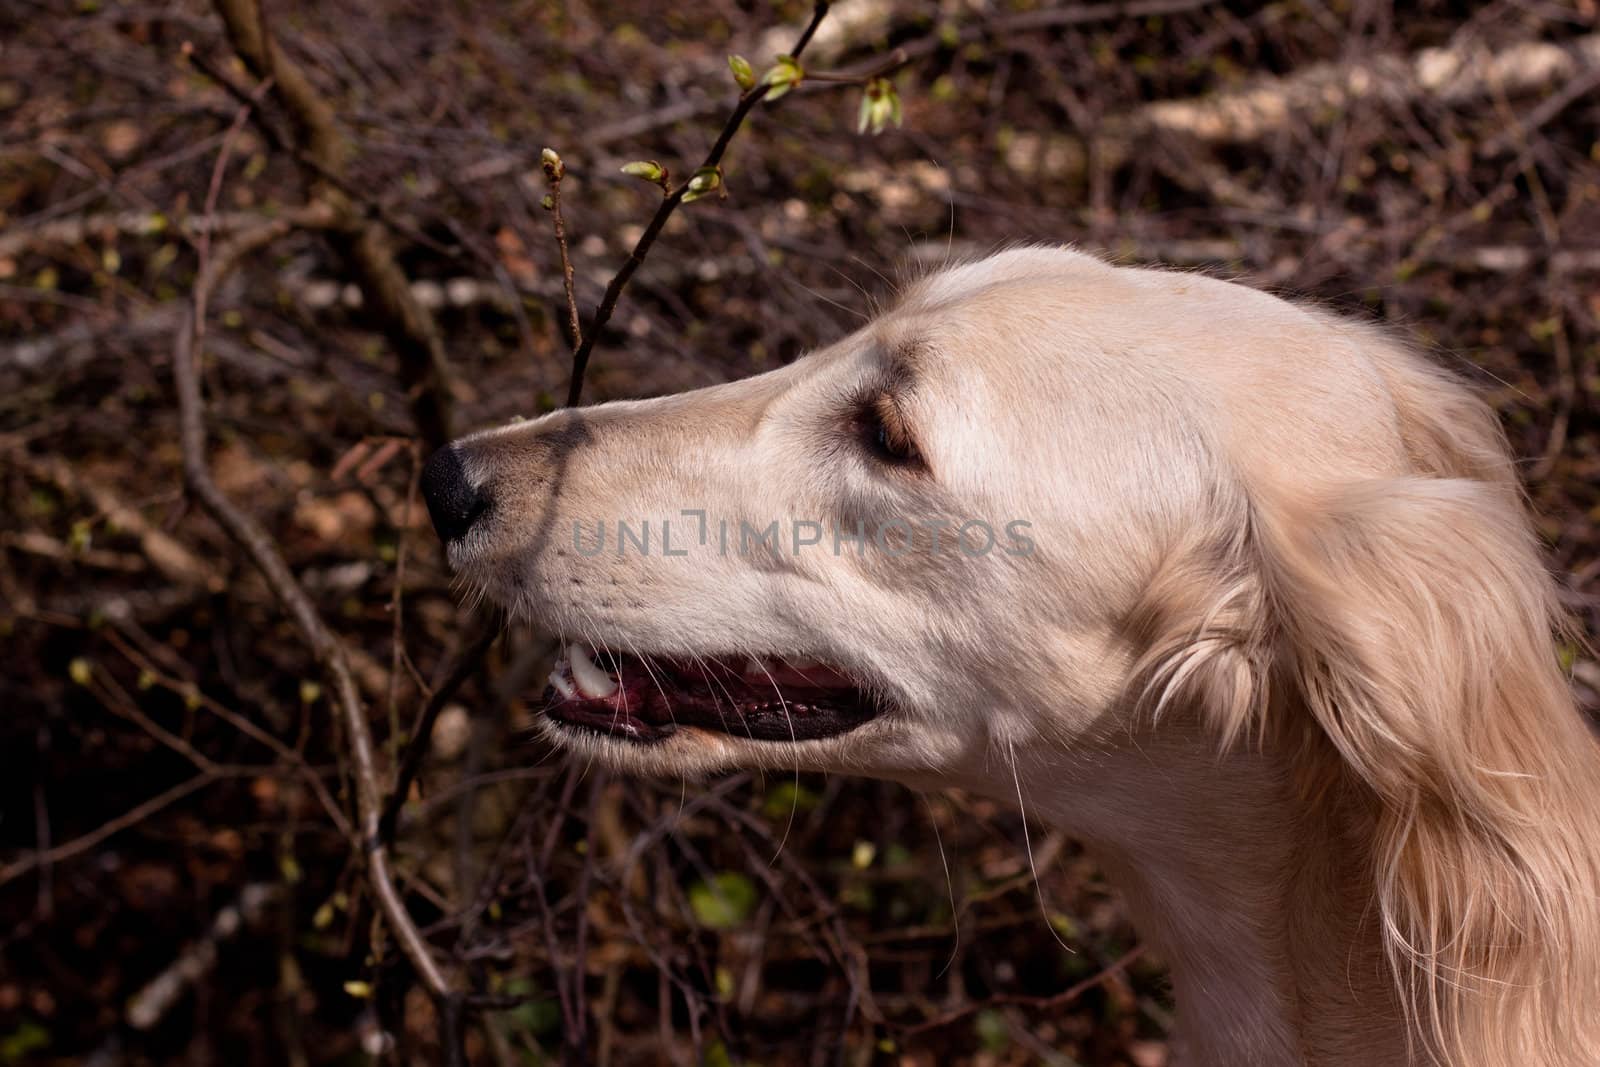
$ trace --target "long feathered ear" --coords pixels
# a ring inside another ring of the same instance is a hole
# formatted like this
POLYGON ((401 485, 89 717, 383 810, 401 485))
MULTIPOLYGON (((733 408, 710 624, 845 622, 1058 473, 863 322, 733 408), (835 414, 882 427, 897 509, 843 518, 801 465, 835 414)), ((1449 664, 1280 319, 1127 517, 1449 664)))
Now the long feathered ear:
POLYGON ((1265 611, 1274 632, 1276 682, 1288 702, 1328 743, 1316 747, 1344 782, 1369 796, 1375 816, 1370 862, 1386 946, 1404 997, 1449 1063, 1600 1063, 1592 1014, 1572 1005, 1600 1003, 1600 759, 1559 667, 1551 631, 1557 616, 1554 593, 1515 490, 1503 481, 1406 477, 1359 482, 1313 499, 1262 501, 1255 526, 1265 611))

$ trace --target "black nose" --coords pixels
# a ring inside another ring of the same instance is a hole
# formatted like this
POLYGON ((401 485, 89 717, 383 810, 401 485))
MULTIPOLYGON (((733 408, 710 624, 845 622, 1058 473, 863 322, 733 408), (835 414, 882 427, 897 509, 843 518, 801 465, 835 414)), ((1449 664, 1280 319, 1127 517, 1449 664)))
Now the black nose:
POLYGON ((433 524, 441 540, 448 544, 462 537, 490 506, 491 498, 488 492, 471 484, 459 455, 453 446, 447 445, 433 453, 423 468, 420 483, 433 524))

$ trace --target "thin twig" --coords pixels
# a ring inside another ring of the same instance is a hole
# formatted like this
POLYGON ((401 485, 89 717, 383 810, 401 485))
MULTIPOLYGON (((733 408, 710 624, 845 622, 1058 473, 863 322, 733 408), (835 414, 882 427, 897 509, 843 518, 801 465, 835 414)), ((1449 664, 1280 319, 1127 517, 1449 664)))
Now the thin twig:
POLYGON ((405 650, 404 629, 404 597, 409 538, 419 485, 422 459, 415 442, 411 442, 408 448, 411 460, 406 499, 397 537, 395 574, 390 606, 392 618, 391 647, 391 663, 386 701, 391 741, 389 755, 393 760, 399 736, 398 701, 399 679, 402 669, 408 661, 405 650))
MULTIPOLYGON (((272 83, 270 78, 262 81, 250 95, 249 100, 241 104, 225 135, 214 164, 202 213, 203 222, 196 240, 197 255, 202 263, 208 258, 212 236, 216 223, 217 206, 228 163, 239 137, 261 97, 269 91, 272 83)), ((205 319, 205 310, 202 306, 199 310, 198 321, 203 323, 205 319)))
POLYGON ((199 706, 268 748, 292 768, 313 792, 339 834, 348 840, 353 840, 352 828, 315 769, 306 760, 304 756, 244 716, 231 710, 210 697, 193 684, 180 681, 161 669, 153 660, 134 648, 112 627, 105 630, 107 641, 153 682, 173 694, 197 702, 199 706))
MULTIPOLYGON (((369 222, 381 221, 396 232, 432 251, 451 259, 460 259, 464 255, 461 247, 441 243, 398 214, 384 202, 327 167, 294 142, 291 135, 283 130, 259 108, 253 115, 257 126, 271 148, 287 153, 301 166, 337 190, 358 208, 361 220, 369 222)), ((223 67, 196 51, 188 56, 188 62, 237 101, 244 105, 254 98, 254 91, 237 84, 223 67)), ((6 248, 6 241, 0 238, 0 248, 6 248)))
POLYGON ((565 172, 564 163, 552 149, 545 148, 542 157, 542 166, 550 188, 547 205, 553 219, 553 225, 561 264, 568 321, 569 343, 575 352, 583 345, 583 338, 575 289, 574 275, 561 205, 561 185, 565 172))
POLYGON ((805 71, 804 83, 819 83, 839 85, 857 85, 891 73, 909 61, 911 55, 903 48, 897 48, 873 62, 857 69, 830 71, 805 71))
POLYGON ((487 621, 482 630, 462 652, 455 666, 436 689, 419 715, 401 759, 394 786, 383 805, 378 824, 379 839, 386 844, 392 842, 398 818, 421 766, 436 719, 449 700, 464 682, 475 673, 488 649, 499 635, 501 628, 492 621, 487 621))
POLYGON ((1090 990, 1116 976, 1145 954, 1146 946, 1136 945, 1096 973, 1055 994, 1043 996, 1036 996, 1004 994, 972 1002, 923 1022, 905 1028, 901 1033, 908 1037, 952 1024, 976 1012, 1002 1005, 1010 1005, 1042 1009, 1059 1008, 1077 999, 1090 990))
POLYGON ((333 210, 342 224, 328 235, 363 294, 367 307, 399 359, 402 382, 411 398, 412 413, 421 437, 430 449, 440 447, 453 438, 453 373, 436 320, 415 298, 391 245, 388 227, 364 219, 360 205, 329 177, 346 178, 354 149, 340 128, 333 108, 303 69, 277 44, 260 14, 260 0, 213 0, 233 50, 258 79, 273 79, 273 95, 288 113, 294 130, 295 157, 313 178, 313 196, 333 210))
POLYGON ((235 937, 243 930, 260 922, 268 907, 279 899, 283 888, 276 883, 253 882, 246 885, 237 897, 218 912, 204 935, 195 943, 187 947, 161 972, 147 983, 128 1001, 124 1014, 127 1024, 136 1031, 148 1031, 160 1023, 177 1003, 186 989, 197 984, 216 967, 221 946, 235 937))
POLYGON ((441 1002, 452 995, 452 988, 421 936, 393 882, 387 850, 377 829, 381 811, 381 793, 372 739, 359 691, 343 643, 327 626, 264 528, 236 506, 215 484, 207 461, 206 434, 196 347, 197 333, 196 312, 215 283, 245 256, 272 243, 294 228, 293 214, 238 235, 198 274, 191 306, 175 337, 172 362, 180 414, 180 435, 186 484, 192 496, 249 556, 285 608, 331 682, 332 700, 340 715, 350 752, 359 828, 366 856, 369 885, 401 949, 430 993, 441 1002))
MULTIPOLYGON (((690 187, 687 179, 664 198, 622 265, 612 278, 595 310, 589 331, 575 350, 567 406, 577 406, 581 398, 584 377, 591 353, 630 279, 642 264, 666 223, 682 203, 690 187)), ((750 112, 767 96, 770 86, 762 82, 743 93, 697 172, 718 167, 731 141, 750 112)), ((788 54, 798 59, 809 44, 829 9, 829 0, 818 0, 814 7, 811 19, 788 54)))
POLYGON ((0 869, 0 887, 37 867, 54 865, 95 848, 108 838, 146 819, 195 791, 224 777, 234 777, 244 774, 261 774, 260 767, 240 768, 213 767, 181 782, 103 824, 96 829, 49 849, 34 851, 0 869))

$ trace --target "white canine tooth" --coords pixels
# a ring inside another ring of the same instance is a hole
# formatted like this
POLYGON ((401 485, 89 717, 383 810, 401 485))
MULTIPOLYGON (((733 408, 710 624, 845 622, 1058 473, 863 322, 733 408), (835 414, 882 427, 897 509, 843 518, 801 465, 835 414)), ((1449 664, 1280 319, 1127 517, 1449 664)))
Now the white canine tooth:
POLYGON ((566 678, 559 665, 552 671, 549 677, 549 682, 564 699, 574 699, 578 693, 570 681, 566 678))
POLYGON ((770 677, 770 673, 759 659, 747 658, 742 671, 742 675, 745 679, 764 680, 770 677))
POLYGON ((571 645, 569 651, 573 679, 586 698, 599 699, 608 697, 614 693, 618 686, 616 681, 606 672, 595 665, 585 649, 578 645, 571 645))

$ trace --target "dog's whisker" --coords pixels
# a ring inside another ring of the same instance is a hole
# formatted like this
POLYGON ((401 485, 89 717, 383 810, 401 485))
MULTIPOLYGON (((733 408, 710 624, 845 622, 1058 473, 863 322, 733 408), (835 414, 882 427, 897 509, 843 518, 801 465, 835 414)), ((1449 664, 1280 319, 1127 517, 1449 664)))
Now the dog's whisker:
POLYGON ((1044 894, 1037 867, 1029 829, 1015 750, 1009 738, 1006 742, 1021 820, 1026 852, 1036 891, 1037 901, 1046 925, 1054 939, 1067 951, 1076 955, 1078 950, 1066 943, 1055 929, 1044 894))
POLYGON ((797 286, 813 297, 847 314, 864 322, 870 321, 870 316, 865 313, 834 300, 808 286, 791 275, 786 273, 785 276, 797 286))
POLYGON ((957 902, 950 867, 943 842, 937 815, 934 809, 931 797, 925 793, 919 793, 923 801, 933 830, 942 867, 946 879, 948 896, 951 908, 954 941, 952 945, 950 956, 935 977, 942 978, 954 964, 959 955, 961 930, 960 925, 960 912, 957 902))
POLYGON ((676 726, 677 720, 673 711, 671 699, 661 681, 652 667, 649 658, 642 654, 629 638, 624 635, 623 640, 629 650, 642 665, 646 673, 661 695, 669 720, 676 726))
MULTIPOLYGON (((776 851, 768 865, 775 864, 786 844, 797 814, 801 771, 797 746, 791 750, 795 752, 794 782, 795 786, 792 796, 791 810, 776 851)), ((797 741, 793 719, 781 688, 761 658, 752 658, 751 662, 758 665, 767 678, 777 696, 790 732, 792 742, 797 741)))
MULTIPOLYGON (((706 668, 706 660, 725 670, 729 669, 716 656, 703 657, 697 654, 694 658, 697 665, 701 667, 705 676, 715 682, 716 686, 728 700, 731 712, 737 717, 737 701, 720 678, 706 668)), ((722 714, 721 704, 713 691, 714 708, 725 729, 729 726, 727 717, 722 714)))

